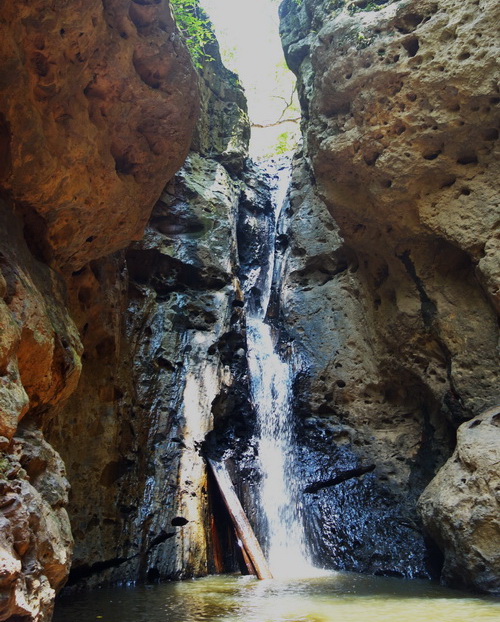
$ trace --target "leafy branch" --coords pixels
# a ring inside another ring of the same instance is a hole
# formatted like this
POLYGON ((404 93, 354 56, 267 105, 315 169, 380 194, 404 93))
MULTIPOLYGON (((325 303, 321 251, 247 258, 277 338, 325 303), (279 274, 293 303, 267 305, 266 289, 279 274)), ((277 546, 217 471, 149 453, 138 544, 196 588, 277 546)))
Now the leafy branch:
POLYGON ((213 60, 212 56, 205 51, 205 46, 214 41, 215 37, 212 31, 210 22, 207 16, 199 6, 198 0, 171 0, 172 9, 178 26, 185 38, 187 46, 189 50, 194 63, 198 69, 202 69, 202 61, 209 61, 213 60))

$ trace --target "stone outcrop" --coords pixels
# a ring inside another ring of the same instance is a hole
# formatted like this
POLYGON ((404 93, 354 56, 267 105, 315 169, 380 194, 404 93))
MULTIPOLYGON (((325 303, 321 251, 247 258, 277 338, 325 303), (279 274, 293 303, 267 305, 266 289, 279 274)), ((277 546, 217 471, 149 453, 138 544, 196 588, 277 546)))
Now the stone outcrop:
POLYGON ((73 540, 66 510, 69 486, 61 458, 44 439, 40 431, 29 429, 23 431, 9 444, 4 437, 0 441, 0 448, 3 452, 0 458, 0 620, 32 620, 36 622, 50 618, 55 595, 65 583, 70 565, 73 540))
MULTIPOLYGON (((0 10, 0 53, 3 61, 0 82, 0 508, 2 527, 0 582, 0 619, 49 620, 55 594, 66 581, 74 545, 66 512, 68 485, 61 460, 41 434, 58 413, 66 413, 66 426, 74 425, 76 416, 63 407, 76 388, 84 366, 83 386, 92 389, 86 379, 104 368, 88 369, 88 362, 110 359, 116 367, 120 343, 118 336, 128 299, 124 254, 109 255, 140 236, 164 185, 185 160, 199 107, 198 78, 166 2, 75 2, 2 4, 0 10)), ((103 418, 119 391, 119 384, 105 384, 99 379, 101 412, 94 429, 89 424, 75 429, 96 444, 103 418)), ((112 481, 122 464, 113 464, 102 476, 103 482, 112 481)), ((81 439, 75 436, 70 439, 77 454, 81 439)))
POLYGON ((471 586, 483 592, 500 593, 500 527, 498 494, 500 479, 498 466, 500 462, 500 408, 496 406, 461 426, 457 434, 457 445, 453 455, 425 490, 419 501, 419 510, 428 531, 439 545, 445 556, 443 575, 446 582, 466 588, 471 586))
MULTIPOLYGON (((334 2, 285 0, 281 7, 281 29, 287 61, 298 76, 303 117, 304 157, 296 167, 285 231, 287 246, 284 252, 285 278, 281 294, 281 314, 290 336, 303 351, 308 366, 296 386, 303 418, 304 469, 308 482, 330 478, 339 471, 375 463, 375 472, 309 496, 305 499, 318 558, 331 565, 377 573, 425 576, 433 572, 415 505, 420 494, 453 449, 455 428, 497 402, 497 341, 498 265, 497 236, 498 120, 497 60, 494 45, 499 6, 491 1, 457 3, 450 1, 334 2), (320 465, 317 473, 310 472, 310 463, 320 465)), ((462 583, 478 586, 469 575, 462 583)))
POLYGON ((236 176, 245 166, 249 129, 245 98, 235 76, 223 67, 215 43, 209 50, 214 59, 200 70, 202 112, 193 140, 193 149, 180 172, 163 188, 141 241, 130 245, 125 252, 90 263, 72 278, 71 307, 84 344, 84 366, 79 388, 46 427, 48 438, 60 453, 67 467, 72 490, 69 512, 76 545, 69 584, 92 586, 113 582, 183 578, 203 575, 213 569, 210 549, 207 476, 200 448, 208 433, 238 407, 243 418, 245 357, 236 236, 238 206, 246 185, 236 176))
POLYGON ((197 79, 186 48, 178 32, 167 1, 154 2, 105 0, 58 2, 52 5, 42 0, 23 4, 2 3, 0 29, 0 54, 4 60, 0 88, 0 186, 23 215, 26 235, 34 252, 50 264, 69 269, 79 269, 87 262, 125 247, 131 239, 140 238, 153 206, 166 182, 181 165, 187 153, 198 109, 197 79))
POLYGON ((81 368, 80 358, 82 347, 79 335, 66 307, 64 283, 58 275, 45 265, 33 258, 23 237, 22 223, 5 203, 0 200, 0 313, 2 328, 0 339, 0 371, 2 378, 0 393, 1 402, 0 435, 11 438, 15 432, 19 422, 27 412, 41 412, 67 398, 77 385, 81 368))
POLYGON ((93 585, 124 580, 192 577, 208 573, 207 530, 207 485, 204 461, 199 450, 213 423, 212 403, 230 390, 235 381, 232 366, 234 344, 242 342, 239 309, 233 305, 241 297, 236 278, 235 230, 239 188, 221 164, 193 153, 175 179, 166 187, 155 208, 143 240, 130 246, 125 256, 90 266, 75 296, 85 302, 84 291, 93 291, 92 316, 82 309, 88 328, 84 342, 87 357, 80 387, 50 426, 47 434, 66 462, 73 491, 69 508, 75 539, 75 551, 71 581, 93 585), (116 287, 115 310, 111 315, 107 298, 112 287, 116 287), (75 452, 75 438, 81 439, 75 452))

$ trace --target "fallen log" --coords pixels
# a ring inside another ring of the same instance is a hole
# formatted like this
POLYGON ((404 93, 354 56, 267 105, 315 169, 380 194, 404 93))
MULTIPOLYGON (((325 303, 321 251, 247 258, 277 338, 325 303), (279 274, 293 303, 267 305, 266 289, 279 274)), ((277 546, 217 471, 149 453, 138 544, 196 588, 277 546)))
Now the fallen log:
POLYGON ((224 464, 220 462, 216 462, 209 458, 206 458, 218 485, 223 499, 232 521, 238 538, 241 543, 245 562, 249 568, 248 560, 250 561, 256 575, 260 579, 269 579, 273 578, 266 561, 261 548, 246 515, 236 494, 231 480, 224 464))
POLYGON ((348 480, 365 474, 371 472, 375 469, 375 465, 368 465, 345 471, 339 473, 333 478, 326 480, 319 481, 309 485, 304 489, 303 493, 315 493, 324 488, 331 487, 348 480))

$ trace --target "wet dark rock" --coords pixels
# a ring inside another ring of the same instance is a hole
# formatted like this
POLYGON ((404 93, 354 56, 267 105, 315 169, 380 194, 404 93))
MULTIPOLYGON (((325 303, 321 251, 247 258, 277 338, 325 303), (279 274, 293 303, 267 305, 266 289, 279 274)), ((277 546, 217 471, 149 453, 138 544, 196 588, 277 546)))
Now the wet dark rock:
MULTIPOLYGON (((499 72, 487 34, 498 19, 498 3, 486 0, 475 18, 466 5, 450 1, 359 3, 284 0, 280 8, 282 37, 287 61, 297 74, 303 117, 304 156, 297 160, 285 226, 284 277, 279 296, 280 317, 305 364, 296 382, 297 409, 301 421, 302 475, 309 483, 367 463, 378 465, 373 473, 306 496, 304 503, 310 521, 308 528, 318 559, 327 566, 420 577, 432 574, 439 559, 425 534, 416 509, 417 499, 453 451, 456 427, 497 402, 498 254, 492 236, 497 210, 493 151, 485 147, 482 130, 496 115, 492 83, 485 83, 480 75, 499 72), (482 63, 467 62, 472 40, 482 63), (321 477, 308 471, 308 463, 325 465, 321 477)), ((451 511, 438 489, 432 486, 424 504, 430 530, 449 562, 445 562, 443 580, 463 586, 488 585, 490 570, 467 570, 470 560, 457 554, 462 545, 452 539, 445 526, 451 511)))

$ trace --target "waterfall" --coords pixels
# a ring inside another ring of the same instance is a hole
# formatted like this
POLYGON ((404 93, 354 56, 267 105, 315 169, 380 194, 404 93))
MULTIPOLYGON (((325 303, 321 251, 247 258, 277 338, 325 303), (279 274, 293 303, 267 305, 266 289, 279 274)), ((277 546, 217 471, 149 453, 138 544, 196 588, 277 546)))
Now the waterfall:
POLYGON ((253 285, 260 298, 248 308, 247 324, 248 358, 252 399, 257 418, 257 447, 262 479, 260 490, 260 504, 267 523, 268 533, 268 555, 271 571, 275 577, 310 575, 312 568, 305 556, 304 536, 301 507, 298 501, 297 483, 295 479, 292 398, 293 371, 289 361, 284 361, 276 346, 276 332, 266 320, 275 268, 275 245, 277 224, 282 207, 286 199, 290 178, 290 161, 278 162, 274 172, 277 182, 273 191, 274 220, 268 236, 269 260, 262 266, 260 274, 253 274, 252 282, 247 284, 248 289, 253 285))

